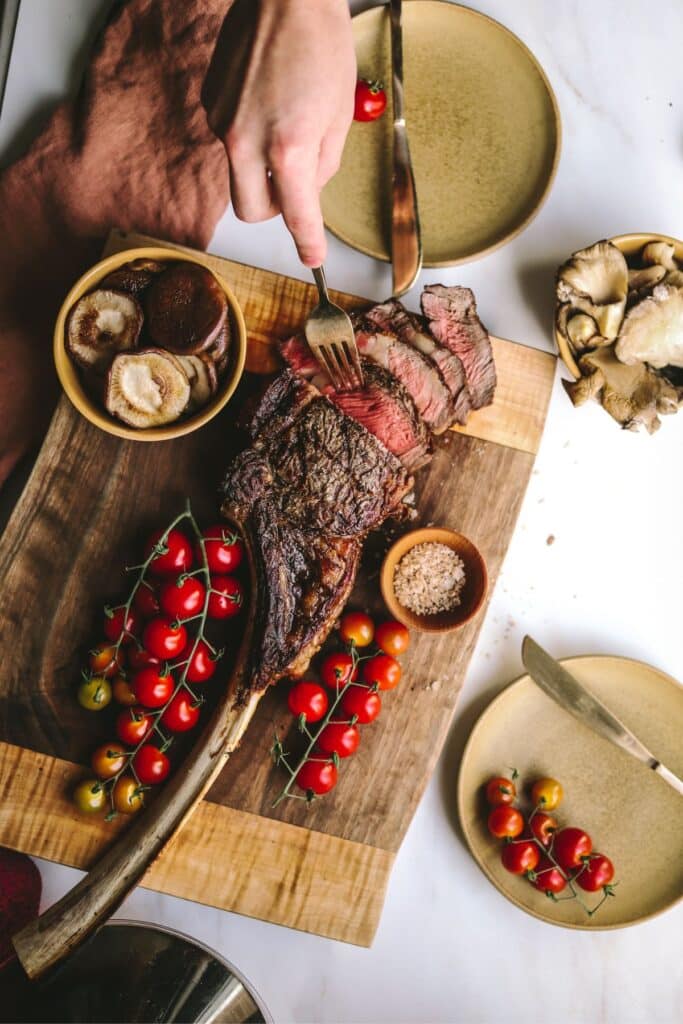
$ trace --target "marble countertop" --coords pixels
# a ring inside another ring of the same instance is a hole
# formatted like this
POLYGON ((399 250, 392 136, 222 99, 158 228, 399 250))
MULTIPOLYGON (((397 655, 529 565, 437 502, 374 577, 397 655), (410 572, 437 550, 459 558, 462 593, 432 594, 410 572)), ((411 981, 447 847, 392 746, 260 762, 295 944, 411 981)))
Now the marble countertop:
MULTIPOLYGON (((620 432, 597 406, 574 411, 559 384, 559 370, 545 434, 516 531, 473 657, 450 738, 397 858, 374 948, 356 948, 142 890, 135 891, 121 910, 121 916, 166 924, 200 939, 234 962, 255 985, 278 1022, 456 1022, 486 1024, 547 1021, 670 1024, 683 1016, 681 961, 683 915, 680 908, 636 928, 601 933, 577 933, 544 925, 506 902, 481 874, 453 828, 454 789, 460 751, 475 718, 490 697, 520 672, 520 640, 528 630, 556 654, 616 653, 641 659, 680 677, 683 541, 681 528, 683 416, 666 420, 656 438, 620 432)), ((552 271, 566 254, 596 239, 636 229, 683 236, 683 75, 680 52, 683 38, 683 6, 679 0, 610 0, 552 3, 547 0, 478 0, 477 7, 517 33, 541 61, 558 96, 564 127, 563 157, 551 196, 533 224, 511 244, 478 263, 437 274, 442 281, 472 286, 490 331, 551 352, 552 271)), ((0 160, 19 150, 27 131, 71 85, 80 54, 104 4, 99 0, 23 0, 0 132, 0 160)), ((210 248, 219 254, 294 275, 300 274, 291 240, 278 220, 262 225, 240 225, 229 211, 220 223, 210 248)), ((389 269, 331 240, 326 272, 337 288, 379 299, 390 293, 389 269)), ((75 882, 77 872, 42 862, 46 906, 75 882)), ((420 281, 434 281, 436 272, 425 271, 420 281)))

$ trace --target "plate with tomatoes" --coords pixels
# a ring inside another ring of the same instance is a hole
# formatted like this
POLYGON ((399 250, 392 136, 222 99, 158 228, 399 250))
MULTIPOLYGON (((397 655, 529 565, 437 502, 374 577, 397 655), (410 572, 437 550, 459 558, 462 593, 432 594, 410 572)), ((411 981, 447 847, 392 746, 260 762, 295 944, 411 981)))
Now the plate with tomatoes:
MULTIPOLYGON (((486 876, 506 898, 528 913, 548 923, 578 929, 611 929, 635 924, 671 908, 683 898, 683 807, 680 796, 652 772, 566 713, 525 675, 508 686, 486 709, 472 730, 461 761, 457 793, 460 821, 469 850, 486 876)), ((614 656, 580 656, 562 662, 580 682, 593 692, 676 773, 683 776, 683 687, 666 674, 642 662, 614 656)))

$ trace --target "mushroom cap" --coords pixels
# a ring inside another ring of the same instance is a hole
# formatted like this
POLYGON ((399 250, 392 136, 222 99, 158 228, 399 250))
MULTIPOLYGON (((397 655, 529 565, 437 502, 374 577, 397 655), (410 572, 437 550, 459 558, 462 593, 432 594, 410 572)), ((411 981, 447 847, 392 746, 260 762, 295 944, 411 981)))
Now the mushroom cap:
POLYGON ((683 367, 683 290, 667 284, 658 284, 650 295, 639 302, 630 309, 622 325, 616 345, 616 355, 621 362, 630 365, 645 361, 657 369, 669 365, 683 367))
POLYGON ((599 330, 599 334, 611 341, 617 336, 624 315, 628 290, 628 268, 625 256, 613 243, 604 240, 576 253, 559 268, 557 280, 557 298, 560 303, 567 303, 594 318, 599 330))

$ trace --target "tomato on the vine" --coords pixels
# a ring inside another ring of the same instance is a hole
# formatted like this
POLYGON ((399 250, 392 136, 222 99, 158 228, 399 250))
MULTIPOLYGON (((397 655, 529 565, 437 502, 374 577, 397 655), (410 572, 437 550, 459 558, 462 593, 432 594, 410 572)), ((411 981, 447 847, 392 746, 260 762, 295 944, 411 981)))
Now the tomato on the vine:
POLYGON ((354 662, 352 656, 344 652, 338 652, 329 655, 325 658, 321 666, 320 673, 323 683, 330 688, 335 690, 344 686, 350 681, 357 677, 357 668, 354 668, 354 662))
POLYGON ((345 692, 341 702, 341 708, 350 717, 355 717, 360 724, 368 724, 377 718, 381 710, 382 703, 379 694, 371 691, 362 686, 352 686, 345 692))
POLYGON ((358 647, 366 647, 371 643, 374 637, 375 629, 373 621, 369 615, 361 612, 349 612, 342 617, 340 623, 340 634, 343 641, 348 644, 352 644, 358 647))
POLYGON ((112 792, 112 800, 114 808, 117 812, 125 814, 132 814, 140 810, 144 803, 144 794, 139 784, 132 776, 122 775, 115 783, 112 792))
MULTIPOLYGON (((176 575, 191 570, 193 563, 192 548, 187 538, 180 530, 171 529, 163 543, 165 552, 156 556, 151 560, 149 568, 152 573, 163 577, 176 575)), ((165 532, 164 530, 156 530, 150 535, 144 549, 146 558, 151 555, 154 547, 161 539, 165 532)))
POLYGON ((492 806, 512 803, 516 796, 516 787, 513 780, 502 777, 492 777, 487 784, 485 792, 487 802, 492 806))
POLYGON ((99 812, 104 809, 106 802, 106 792, 100 781, 94 778, 90 778, 82 781, 76 786, 73 792, 73 800, 76 806, 81 812, 89 814, 99 812))
POLYGON ((327 711, 328 707, 328 697, 322 686, 315 682, 306 680, 302 680, 294 685, 288 695, 288 706, 293 715, 297 716, 304 715, 306 723, 313 723, 322 719, 327 711))
POLYGON ((545 810, 554 810, 560 805, 563 795, 563 790, 561 785, 557 780, 550 778, 541 778, 534 783, 531 790, 531 796, 534 806, 538 806, 545 810))
POLYGON ((135 746, 145 738, 153 727, 154 721, 145 708, 139 705, 121 711, 116 721, 116 734, 124 744, 135 746))
POLYGON ((332 761, 314 760, 307 760, 298 771, 296 778, 297 785, 304 790, 310 790, 317 795, 321 795, 330 791, 335 785, 338 779, 338 771, 336 766, 332 761))
POLYGON ((506 870, 514 874, 524 874, 528 871, 534 871, 540 861, 540 852, 533 839, 525 841, 513 841, 506 844, 503 848, 501 854, 501 861, 506 870))
POLYGON ((172 732, 183 732, 191 729, 198 723, 200 709, 189 694, 181 690, 173 697, 168 706, 161 715, 160 721, 162 725, 172 732))
POLYGON ((137 589, 133 601, 133 607, 141 614, 144 619, 150 619, 160 614, 159 595, 156 587, 143 580, 137 589))
POLYGON ((225 525, 218 524, 204 529, 202 533, 208 566, 211 573, 223 575, 234 572, 242 563, 244 551, 243 544, 238 535, 232 531, 225 525))
POLYGON ((137 698, 138 702, 147 708, 155 709, 164 706, 171 697, 175 684, 171 674, 163 674, 159 667, 152 666, 143 669, 136 673, 131 682, 131 687, 137 698))
POLYGON ((363 678, 370 685, 377 685, 380 690, 392 690, 398 685, 402 672, 400 664, 392 656, 385 654, 378 654, 367 660, 363 665, 363 678))
POLYGON ((592 841, 589 835, 581 829, 573 827, 567 827, 562 829, 555 834, 552 849, 553 856, 563 870, 570 871, 581 866, 585 858, 589 856, 592 850, 592 841))
POLYGON ((172 620, 183 620, 198 614, 202 611, 205 602, 206 590, 204 584, 197 578, 193 576, 187 576, 182 580, 163 582, 159 590, 159 605, 162 612, 172 620))
POLYGON ((121 670, 123 662, 123 652, 108 642, 99 644, 90 651, 88 660, 89 666, 94 675, 102 676, 106 678, 110 678, 114 676, 121 670))
POLYGON ((490 834, 497 838, 504 838, 506 837, 515 838, 521 834, 524 828, 524 819, 520 811, 515 808, 505 805, 498 805, 490 812, 487 823, 490 834))
POLYGON ((409 632, 406 626, 396 621, 389 621, 381 623, 377 628, 375 638, 377 644, 384 653, 395 657, 403 653, 408 649, 410 641, 409 632))
POLYGON ((97 777, 104 780, 111 778, 118 774, 125 766, 128 756, 127 750, 120 742, 110 741, 103 744, 94 751, 91 758, 91 766, 97 777))
POLYGON ((226 576, 211 576, 211 591, 208 604, 208 614, 210 618, 220 620, 232 618, 240 612, 243 602, 243 589, 241 583, 235 577, 224 575, 226 576))
POLYGON ((549 892, 556 894, 564 890, 568 881, 563 874, 552 861, 544 855, 540 859, 538 864, 534 871, 536 877, 530 880, 537 889, 542 892, 549 892))
POLYGON ((354 120, 360 122, 369 122, 378 119, 385 111, 387 104, 387 97, 381 83, 374 81, 369 81, 359 78, 356 84, 354 102, 354 120))
POLYGON ((201 683, 206 681, 211 678, 216 670, 216 662, 207 643, 200 639, 197 643, 196 648, 189 661, 186 672, 186 678, 189 683, 201 683))
POLYGON ((113 696, 117 703, 126 706, 132 706, 137 703, 137 699, 127 679, 121 676, 114 679, 112 683, 112 690, 113 696))
POLYGON ((77 692, 77 698, 82 707, 91 711, 99 711, 107 707, 111 700, 112 692, 111 686, 108 680, 102 676, 96 676, 85 680, 80 685, 77 692))
POLYGON ((599 853, 591 854, 589 859, 575 877, 576 882, 584 891, 595 892, 610 884, 614 877, 614 866, 609 858, 599 853))
POLYGON ((147 785, 161 783, 167 776, 170 770, 170 762, 165 753, 151 744, 145 744, 138 749, 133 758, 133 767, 140 783, 147 785))
POLYGON ((128 663, 131 670, 138 671, 143 668, 161 665, 161 660, 153 655, 142 647, 132 646, 128 653, 128 663))
POLYGON ((557 830, 558 826, 557 820, 553 817, 542 812, 538 812, 529 820, 529 829, 532 835, 544 846, 549 846, 557 830))
POLYGON ((187 631, 183 625, 165 617, 159 617, 149 621, 144 629, 142 638, 144 646, 152 655, 163 661, 173 659, 183 652, 187 643, 187 631))
POLYGON ((323 729, 317 738, 317 743, 321 750, 328 754, 336 753, 341 758, 349 757, 357 751, 360 741, 360 733, 357 726, 343 722, 330 721, 323 729))
POLYGON ((130 644, 139 632, 141 625, 140 614, 131 608, 124 620, 125 609, 120 607, 112 610, 111 614, 105 613, 104 624, 104 632, 107 639, 115 643, 121 638, 121 644, 130 644))

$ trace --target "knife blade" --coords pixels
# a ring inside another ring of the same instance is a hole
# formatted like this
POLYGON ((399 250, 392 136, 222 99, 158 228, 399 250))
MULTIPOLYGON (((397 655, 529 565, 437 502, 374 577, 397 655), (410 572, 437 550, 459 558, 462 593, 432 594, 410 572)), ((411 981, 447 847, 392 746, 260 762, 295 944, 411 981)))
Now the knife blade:
POLYGON ((522 646, 522 661, 534 682, 559 705, 588 727, 626 752, 654 771, 683 796, 683 781, 657 759, 641 741, 596 697, 582 685, 560 664, 530 637, 525 636, 522 646))
POLYGON ((1 115, 14 38, 18 15, 20 0, 0 0, 0 113, 1 115))
POLYGON ((390 0, 391 51, 392 59, 393 145, 392 208, 391 248, 392 262, 393 295, 398 298, 412 287, 422 267, 422 243, 415 182, 410 153, 404 110, 402 13, 402 0, 390 0))

